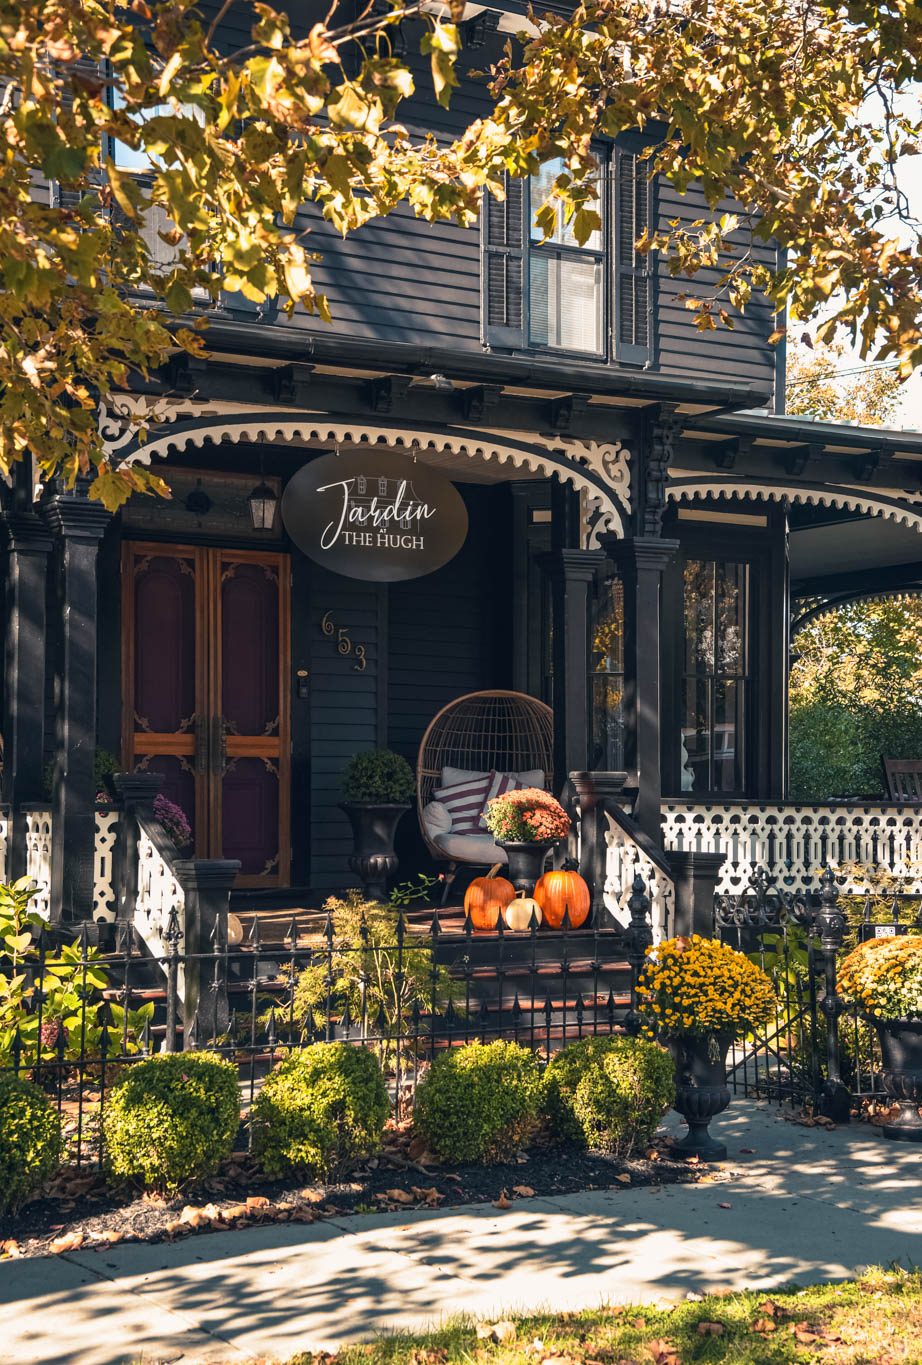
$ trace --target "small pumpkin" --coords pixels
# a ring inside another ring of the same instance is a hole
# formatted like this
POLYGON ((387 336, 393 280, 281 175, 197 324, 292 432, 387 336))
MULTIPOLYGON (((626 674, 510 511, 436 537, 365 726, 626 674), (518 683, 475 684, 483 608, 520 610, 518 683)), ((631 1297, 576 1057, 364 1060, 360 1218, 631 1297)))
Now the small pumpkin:
POLYGON ((526 897, 523 891, 513 899, 505 908, 503 913, 506 925, 515 932, 525 932, 531 927, 532 915, 534 915, 536 925, 540 925, 543 917, 541 906, 535 899, 526 897))
POLYGON ((577 872, 565 870, 544 873, 535 887, 534 897, 541 907, 546 924, 553 929, 561 927, 566 909, 569 913, 569 923, 572 928, 579 928, 588 918, 591 900, 588 885, 577 872))
POLYGON ((515 889, 509 881, 500 877, 480 877, 474 879, 467 888, 464 900, 465 913, 469 915, 474 929, 484 931, 495 928, 500 915, 515 896, 515 889))

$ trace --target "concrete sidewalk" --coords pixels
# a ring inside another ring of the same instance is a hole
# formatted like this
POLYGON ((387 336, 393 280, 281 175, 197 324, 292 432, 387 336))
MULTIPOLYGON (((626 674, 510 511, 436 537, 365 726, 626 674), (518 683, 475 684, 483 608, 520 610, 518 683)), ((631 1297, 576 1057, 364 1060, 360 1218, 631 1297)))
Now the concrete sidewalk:
POLYGON ((651 1302, 715 1288, 768 1287, 844 1277, 869 1264, 922 1263, 921 1150, 889 1141, 865 1124, 828 1132, 787 1123, 766 1107, 738 1101, 713 1126, 730 1147, 725 1182, 605 1191, 517 1201, 507 1213, 481 1204, 438 1213, 426 1211, 347 1217, 311 1225, 281 1225, 195 1237, 176 1244, 128 1245, 0 1264, 0 1363, 12 1365, 119 1365, 130 1362, 237 1362, 252 1356, 286 1357, 395 1328, 419 1328, 461 1311, 482 1316, 543 1307, 570 1309, 607 1302, 651 1302))

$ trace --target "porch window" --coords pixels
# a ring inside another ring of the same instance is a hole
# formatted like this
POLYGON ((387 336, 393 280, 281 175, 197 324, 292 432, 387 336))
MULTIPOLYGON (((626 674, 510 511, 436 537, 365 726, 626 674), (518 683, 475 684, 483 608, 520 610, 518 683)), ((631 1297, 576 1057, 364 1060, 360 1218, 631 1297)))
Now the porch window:
POLYGON ((744 793, 746 784, 745 749, 746 707, 749 688, 749 649, 747 625, 749 609, 749 564, 734 561, 687 559, 684 571, 684 649, 681 695, 681 788, 687 792, 744 793))
POLYGON ((605 580, 599 590, 591 623, 590 656, 591 767, 606 771, 621 771, 624 766, 624 600, 623 585, 619 579, 612 577, 605 580))

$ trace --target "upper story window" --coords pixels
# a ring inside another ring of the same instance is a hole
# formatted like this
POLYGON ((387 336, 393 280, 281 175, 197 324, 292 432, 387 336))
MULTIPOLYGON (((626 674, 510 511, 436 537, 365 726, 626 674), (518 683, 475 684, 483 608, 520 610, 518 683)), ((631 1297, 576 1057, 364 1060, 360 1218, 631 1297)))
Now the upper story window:
POLYGON ((544 241, 541 230, 534 225, 534 212, 550 195, 556 178, 564 169, 562 160, 545 163, 530 184, 531 238, 529 246, 528 301, 529 341, 531 345, 601 355, 603 350, 605 252, 603 231, 595 231, 582 247, 577 242, 571 224, 566 224, 563 206, 558 204, 555 231, 544 241))
POLYGON ((591 359, 649 364, 653 357, 653 320, 655 267, 653 257, 636 252, 634 244, 654 218, 654 195, 645 164, 637 155, 617 147, 601 170, 599 202, 602 226, 580 247, 560 207, 554 231, 546 240, 534 224, 534 213, 547 200, 564 164, 559 160, 546 163, 531 181, 506 179, 506 200, 486 197, 483 232, 483 336, 487 345, 511 349, 549 349, 591 359))

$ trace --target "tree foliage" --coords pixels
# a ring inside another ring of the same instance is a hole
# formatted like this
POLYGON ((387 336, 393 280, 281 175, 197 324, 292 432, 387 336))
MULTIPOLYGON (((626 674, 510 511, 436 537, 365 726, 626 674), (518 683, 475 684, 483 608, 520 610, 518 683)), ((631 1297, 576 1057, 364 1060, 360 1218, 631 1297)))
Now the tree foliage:
POLYGON ((899 376, 893 367, 875 367, 849 364, 846 349, 840 340, 824 345, 794 347, 788 352, 786 366, 786 412, 790 415, 807 415, 821 420, 844 421, 865 425, 889 426, 898 411, 903 396, 899 376))
MULTIPOLYGON (((205 319, 200 300, 226 290, 329 317, 326 301, 314 288, 310 237, 296 228, 296 210, 308 204, 344 234, 407 201, 417 216, 474 223, 484 187, 502 195, 502 173, 532 175, 544 161, 563 155, 567 167, 555 183, 581 242, 597 227, 594 139, 641 128, 654 145, 647 164, 682 190, 698 181, 716 221, 679 221, 641 240, 641 250, 660 249, 674 273, 701 277, 687 301, 701 328, 730 325, 756 290, 800 320, 826 309, 821 341, 843 326, 864 353, 896 358, 904 374, 922 359, 919 235, 896 180, 895 161, 914 150, 920 133, 918 103, 899 99, 922 74, 922 9, 912 0, 834 5, 805 0, 591 0, 568 17, 544 16, 509 46, 488 80, 493 110, 452 142, 411 134, 399 120, 415 79, 390 42, 391 25, 422 12, 417 2, 337 24, 336 8, 307 32, 293 33, 288 17, 255 0, 235 0, 252 18, 251 43, 228 52, 217 21, 203 19, 191 0, 0 0, 0 269, 0 466, 34 452, 45 475, 96 471, 92 492, 114 508, 135 489, 167 491, 159 477, 143 467, 109 467, 97 429, 96 403, 133 369, 144 371, 162 362, 174 346, 200 353, 205 319), (154 250, 138 229, 156 208, 169 222, 154 250), (786 260, 772 272, 752 248, 770 240, 786 248, 786 260), (118 146, 129 148, 142 177, 119 166, 118 146), (59 197, 34 192, 42 178, 57 182, 59 197)), ((445 105, 457 80, 458 29, 445 17, 421 20, 435 97, 445 105)), ((537 222, 549 228, 552 215, 543 205, 537 222)))
POLYGON ((922 664, 918 644, 922 627, 922 601, 915 598, 854 602, 818 617, 795 637, 795 661, 790 678, 790 758, 792 795, 797 799, 820 801, 836 796, 881 796, 885 794, 881 757, 922 758, 922 664))

